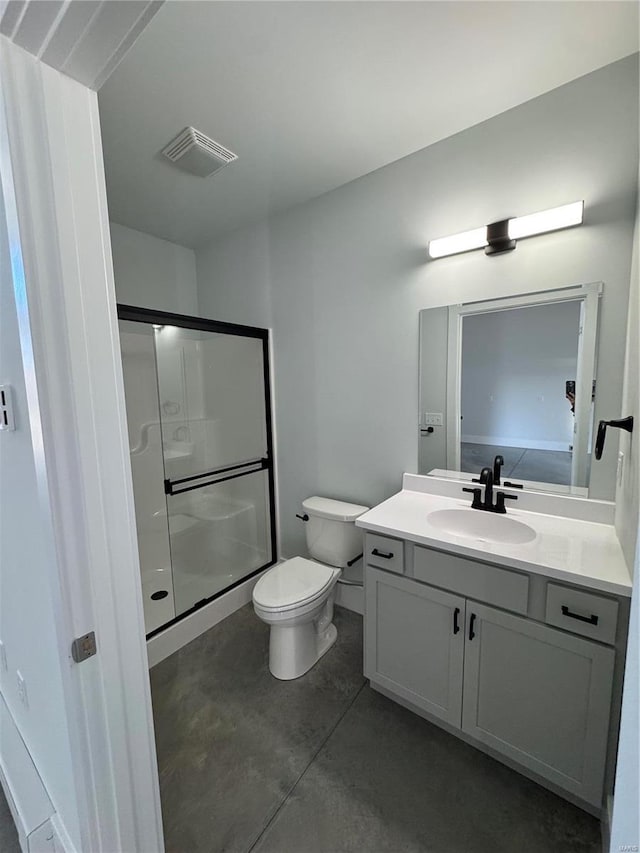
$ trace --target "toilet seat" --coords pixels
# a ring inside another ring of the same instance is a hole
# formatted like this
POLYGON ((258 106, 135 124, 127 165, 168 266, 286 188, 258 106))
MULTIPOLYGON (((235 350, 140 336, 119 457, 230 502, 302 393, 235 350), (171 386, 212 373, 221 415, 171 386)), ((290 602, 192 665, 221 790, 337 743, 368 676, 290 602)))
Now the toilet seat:
POLYGON ((303 605, 311 604, 315 599, 321 598, 341 570, 300 557, 294 557, 270 569, 257 583, 253 592, 253 603, 264 611, 283 612, 295 609, 303 605))

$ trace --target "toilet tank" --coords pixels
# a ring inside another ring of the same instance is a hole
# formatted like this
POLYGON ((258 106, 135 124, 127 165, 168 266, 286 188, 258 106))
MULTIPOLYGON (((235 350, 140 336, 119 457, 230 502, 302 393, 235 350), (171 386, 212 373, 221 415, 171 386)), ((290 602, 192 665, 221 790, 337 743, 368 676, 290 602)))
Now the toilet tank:
POLYGON ((302 505, 308 519, 305 525, 307 545, 311 557, 321 562, 336 567, 345 568, 350 561, 362 554, 363 548, 363 532, 355 526, 355 520, 370 508, 368 507, 317 496, 305 499, 302 505))

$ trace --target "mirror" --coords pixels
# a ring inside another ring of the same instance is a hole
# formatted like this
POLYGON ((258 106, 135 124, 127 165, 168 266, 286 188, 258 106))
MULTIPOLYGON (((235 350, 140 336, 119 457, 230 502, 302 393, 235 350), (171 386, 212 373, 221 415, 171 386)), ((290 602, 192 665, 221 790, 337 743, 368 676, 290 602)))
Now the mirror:
POLYGON ((467 479, 478 476, 483 467, 492 466, 495 456, 503 457, 502 478, 531 489, 585 495, 589 494, 596 387, 598 317, 604 286, 599 283, 428 309, 420 312, 420 364, 419 473, 467 479))

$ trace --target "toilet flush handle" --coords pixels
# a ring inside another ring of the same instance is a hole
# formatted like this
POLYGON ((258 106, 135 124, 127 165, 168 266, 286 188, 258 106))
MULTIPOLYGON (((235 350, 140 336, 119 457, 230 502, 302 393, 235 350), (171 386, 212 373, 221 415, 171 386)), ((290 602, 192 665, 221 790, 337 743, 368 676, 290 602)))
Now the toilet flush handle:
POLYGON ((298 518, 305 522, 306 522, 309 520, 309 516, 305 513, 304 515, 296 514, 296 518, 298 518))

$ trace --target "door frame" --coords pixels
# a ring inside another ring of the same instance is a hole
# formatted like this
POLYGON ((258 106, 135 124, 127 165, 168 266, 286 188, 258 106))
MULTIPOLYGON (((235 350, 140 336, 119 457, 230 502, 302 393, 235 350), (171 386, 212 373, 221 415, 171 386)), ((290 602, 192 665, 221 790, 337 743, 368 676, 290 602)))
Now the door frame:
POLYGON ((596 377, 597 357, 597 337, 599 302, 604 286, 601 281, 564 288, 477 302, 449 306, 446 401, 446 449, 447 469, 460 471, 462 350, 463 319, 468 316, 569 301, 581 302, 581 323, 578 341, 578 352, 576 376, 576 403, 572 460, 571 484, 588 487, 589 460, 588 456, 592 430, 592 384, 596 377))
MULTIPOLYGON (((228 469, 230 473, 229 479, 263 470, 267 471, 269 498, 271 557, 265 564, 216 593, 200 601, 192 607, 147 634, 147 641, 190 616, 198 610, 254 578, 277 562, 278 556, 275 480, 275 455, 274 450, 270 355, 270 330, 259 327, 249 326, 187 315, 178 314, 118 303, 116 307, 119 320, 139 323, 177 326, 183 328, 261 340, 262 347, 267 455, 261 462, 261 467, 249 470, 249 463, 228 469)), ((165 479, 165 488, 169 481, 165 479)), ((198 488, 208 485, 203 483, 198 488)))
POLYGON ((28 417, 34 440, 42 512, 50 517, 55 542, 52 569, 58 648, 64 674, 63 688, 70 735, 82 849, 102 853, 124 850, 130 853, 162 853, 164 846, 133 499, 97 94, 43 63, 0 36, 0 173, 10 235, 13 279, 29 405, 28 417), (82 663, 72 662, 72 640, 94 630, 98 653, 82 663))

